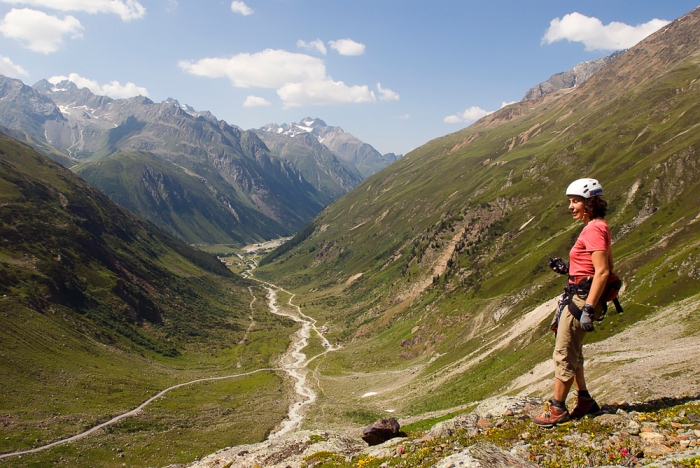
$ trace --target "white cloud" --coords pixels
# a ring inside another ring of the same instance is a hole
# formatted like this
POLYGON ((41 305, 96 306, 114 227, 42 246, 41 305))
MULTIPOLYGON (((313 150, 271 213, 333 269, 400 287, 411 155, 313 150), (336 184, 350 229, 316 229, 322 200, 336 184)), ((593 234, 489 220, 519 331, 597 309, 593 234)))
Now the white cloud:
POLYGON ((399 119, 406 120, 410 118, 410 114, 406 113, 408 114, 405 114, 400 116, 396 116, 393 118, 399 119))
POLYGON ((231 4, 231 9, 234 13, 238 13, 244 16, 247 16, 255 12, 242 1, 238 0, 233 0, 231 4))
POLYGON ((519 101, 514 101, 508 102, 502 101, 501 109, 509 105, 517 103, 519 101))
POLYGON ((251 95, 248 95, 243 105, 245 107, 250 107, 267 106, 271 104, 270 102, 263 98, 251 95))
POLYGON ((72 73, 68 76, 54 76, 48 79, 50 83, 55 84, 67 80, 71 81, 79 88, 86 88, 96 95, 105 95, 117 99, 121 99, 128 98, 140 95, 143 96, 149 96, 146 88, 137 86, 133 83, 129 82, 122 86, 118 81, 113 81, 100 87, 97 81, 82 77, 75 73, 72 73))
POLYGON ((57 10, 62 11, 80 11, 92 14, 101 13, 110 13, 119 15, 123 21, 129 21, 133 19, 139 19, 145 16, 146 9, 136 0, 1 0, 5 3, 20 4, 57 10))
POLYGON ((472 122, 492 113, 494 111, 487 111, 477 106, 472 106, 464 111, 464 112, 453 115, 448 116, 444 118, 444 122, 449 123, 472 122))
POLYGON ((377 83, 377 87, 379 94, 379 99, 382 101, 398 101, 400 98, 399 94, 387 88, 382 88, 380 83, 377 83))
POLYGON ((302 40, 297 40, 297 47, 304 48, 308 50, 312 50, 314 49, 318 51, 325 56, 327 54, 327 50, 324 43, 319 39, 314 40, 308 43, 302 40))
POLYGON ((292 53, 282 50, 267 49, 261 52, 252 54, 239 54, 230 58, 207 58, 192 62, 183 60, 178 63, 179 67, 189 74, 214 78, 225 77, 229 78, 234 86, 244 88, 253 86, 265 88, 279 89, 287 83, 296 83, 306 81, 316 81, 323 80, 326 76, 326 69, 322 60, 305 54, 292 53))
POLYGON ((278 89, 277 93, 284 103, 285 107, 296 107, 306 105, 324 105, 358 103, 376 102, 376 97, 374 92, 369 90, 368 86, 347 86, 342 81, 336 82, 329 78, 324 78, 323 80, 307 81, 295 83, 288 83, 278 89))
MULTIPOLYGON (((307 105, 329 105, 376 102, 377 98, 374 92, 365 85, 348 86, 341 81, 335 81, 327 75, 324 62, 319 58, 304 54, 268 49, 254 54, 241 54, 228 58, 206 58, 196 61, 181 60, 178 65, 185 72, 193 75, 214 78, 227 77, 235 87, 243 88, 256 87, 276 90, 285 108, 307 105)), ((398 99, 398 95, 392 91, 378 87, 382 99, 398 99)))
POLYGON ((599 19, 575 12, 566 15, 562 18, 556 18, 551 21, 550 25, 542 39, 541 43, 551 44, 558 41, 565 40, 583 43, 587 51, 600 50, 617 50, 630 48, 648 36, 669 23, 669 21, 658 19, 654 19, 646 23, 635 26, 631 26, 620 22, 612 22, 605 26, 599 19))
POLYGON ((63 20, 39 11, 28 9, 11 9, 0 22, 0 32, 6 37, 26 43, 26 47, 33 51, 48 54, 56 51, 62 42, 65 34, 73 38, 82 38, 81 30, 84 29, 79 20, 72 16, 66 16, 63 20))
POLYGON ((336 41, 329 41, 328 43, 333 50, 337 51, 340 55, 351 56, 355 56, 362 55, 365 50, 365 45, 354 41, 348 38, 344 39, 340 39, 336 41))
POLYGON ((0 55, 0 74, 13 78, 17 78, 20 76, 28 76, 28 72, 20 66, 13 63, 10 59, 0 55))
POLYGON ((147 88, 138 86, 131 82, 127 82, 126 84, 122 85, 116 80, 102 86, 102 93, 116 99, 120 99, 138 96, 142 96, 147 97, 148 95, 147 88))

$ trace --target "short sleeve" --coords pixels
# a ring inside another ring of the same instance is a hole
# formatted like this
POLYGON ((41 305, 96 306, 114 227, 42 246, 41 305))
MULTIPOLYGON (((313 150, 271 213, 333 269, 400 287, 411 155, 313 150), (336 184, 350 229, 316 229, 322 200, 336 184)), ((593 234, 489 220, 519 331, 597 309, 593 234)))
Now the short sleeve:
POLYGON ((610 232, 606 222, 595 222, 594 223, 590 223, 582 234, 582 239, 586 251, 590 253, 597 251, 606 251, 610 249, 611 240, 610 237, 610 232))

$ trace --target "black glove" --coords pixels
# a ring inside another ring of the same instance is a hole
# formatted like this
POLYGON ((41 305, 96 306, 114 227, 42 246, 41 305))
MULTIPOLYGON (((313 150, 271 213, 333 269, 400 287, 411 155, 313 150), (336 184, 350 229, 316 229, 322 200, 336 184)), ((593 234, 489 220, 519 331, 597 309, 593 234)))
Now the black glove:
POLYGON ((587 332, 594 331, 593 321, 594 313, 594 309, 592 305, 586 303, 582 309, 581 317, 580 322, 581 329, 587 332))
POLYGON ((554 258, 550 258, 549 263, 550 268, 557 273, 564 275, 568 274, 569 270, 569 263, 559 257, 554 258))

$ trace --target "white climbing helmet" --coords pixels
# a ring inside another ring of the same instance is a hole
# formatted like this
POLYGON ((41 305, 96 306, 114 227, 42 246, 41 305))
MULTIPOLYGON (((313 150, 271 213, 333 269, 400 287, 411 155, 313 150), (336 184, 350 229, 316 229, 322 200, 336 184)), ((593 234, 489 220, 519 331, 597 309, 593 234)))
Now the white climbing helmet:
POLYGON ((589 198, 594 196, 603 194, 603 190, 601 185, 596 179, 588 178, 582 178, 571 183, 566 190, 566 195, 576 195, 585 198, 589 198))

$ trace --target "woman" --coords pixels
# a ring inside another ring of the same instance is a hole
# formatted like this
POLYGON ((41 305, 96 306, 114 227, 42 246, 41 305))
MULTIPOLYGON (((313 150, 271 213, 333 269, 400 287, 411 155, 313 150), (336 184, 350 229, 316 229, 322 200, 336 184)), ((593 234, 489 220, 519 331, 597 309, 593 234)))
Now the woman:
POLYGON ((598 180, 587 178, 576 180, 570 184, 566 192, 569 202, 569 209, 574 219, 583 223, 584 227, 570 253, 568 268, 565 262, 552 268, 559 273, 570 274, 566 290, 568 306, 563 309, 557 328, 556 341, 553 357, 555 366, 554 395, 548 412, 534 419, 535 424, 544 427, 550 427, 600 411, 599 406, 588 392, 584 376, 583 353, 583 339, 587 332, 594 330, 593 319, 602 317, 604 302, 601 298, 609 276, 613 269, 613 261, 610 247, 611 239, 609 228, 604 220, 607 210, 607 202, 602 198, 603 190, 598 180), (570 414, 565 405, 565 401, 572 384, 576 387, 578 399, 575 408, 570 414))

